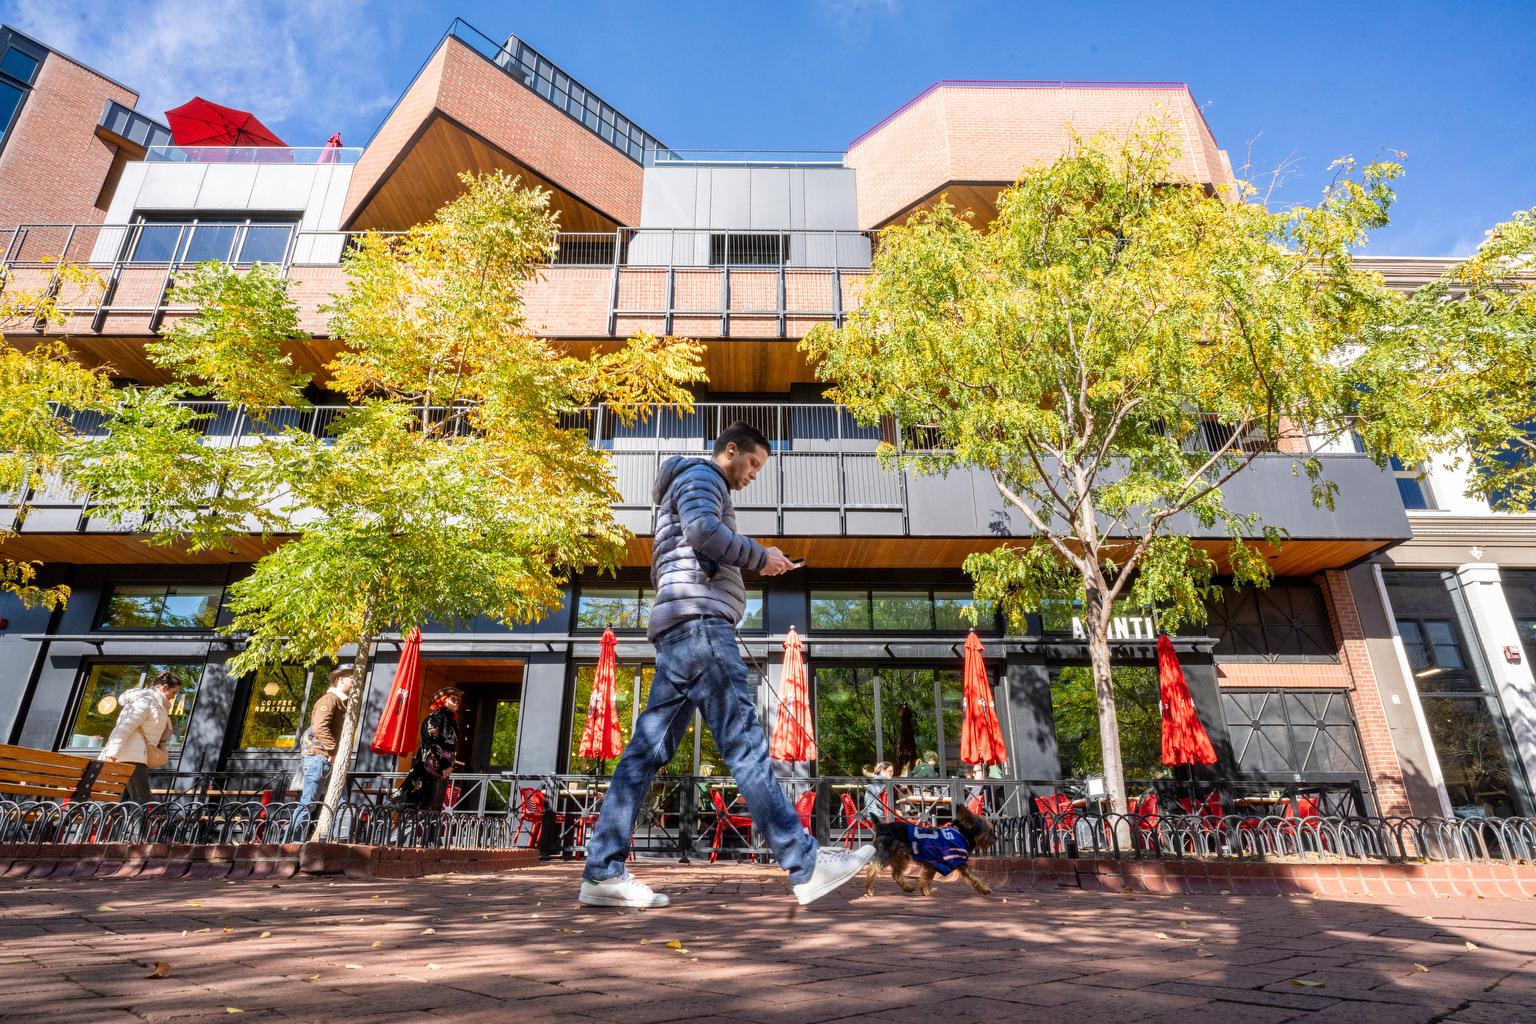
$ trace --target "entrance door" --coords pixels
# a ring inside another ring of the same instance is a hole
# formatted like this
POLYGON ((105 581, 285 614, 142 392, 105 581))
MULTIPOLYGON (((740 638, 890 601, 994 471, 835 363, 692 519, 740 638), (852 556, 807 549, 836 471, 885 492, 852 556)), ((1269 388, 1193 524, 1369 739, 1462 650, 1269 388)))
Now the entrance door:
POLYGON ((478 774, 512 770, 515 766, 520 712, 520 686, 501 684, 472 684, 465 687, 463 731, 467 741, 465 756, 466 772, 478 774))

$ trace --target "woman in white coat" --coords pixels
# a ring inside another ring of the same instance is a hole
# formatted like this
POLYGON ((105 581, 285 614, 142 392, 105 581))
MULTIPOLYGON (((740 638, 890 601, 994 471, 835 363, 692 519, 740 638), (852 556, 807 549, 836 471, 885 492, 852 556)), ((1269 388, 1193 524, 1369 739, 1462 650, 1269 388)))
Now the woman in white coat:
POLYGON ((136 770, 131 778, 124 794, 125 801, 148 804, 151 797, 147 769, 164 765, 168 759, 167 745, 172 735, 170 707, 180 689, 180 683, 170 671, 160 673, 148 686, 127 691, 120 696, 120 709, 115 725, 99 756, 102 761, 127 763, 143 766, 143 770, 136 770))

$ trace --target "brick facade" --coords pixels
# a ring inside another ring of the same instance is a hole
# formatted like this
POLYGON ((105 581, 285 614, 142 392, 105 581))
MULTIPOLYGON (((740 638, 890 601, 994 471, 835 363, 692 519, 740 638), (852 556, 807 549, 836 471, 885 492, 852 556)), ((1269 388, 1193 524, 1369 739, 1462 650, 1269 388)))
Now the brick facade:
POLYGON ((101 194, 111 172, 117 148, 95 135, 95 128, 109 98, 132 107, 138 95, 55 53, 50 53, 40 68, 37 81, 25 101, 20 116, 0 152, 0 225, 7 226, 23 223, 101 223, 107 204, 101 194))
POLYGON ((1364 632, 1345 569, 1329 569, 1324 574, 1324 592, 1334 633, 1340 643, 1342 661, 1352 679, 1351 698, 1367 768, 1375 789, 1379 813, 1385 816, 1407 816, 1411 812, 1401 766, 1393 743, 1380 692, 1367 650, 1364 632))

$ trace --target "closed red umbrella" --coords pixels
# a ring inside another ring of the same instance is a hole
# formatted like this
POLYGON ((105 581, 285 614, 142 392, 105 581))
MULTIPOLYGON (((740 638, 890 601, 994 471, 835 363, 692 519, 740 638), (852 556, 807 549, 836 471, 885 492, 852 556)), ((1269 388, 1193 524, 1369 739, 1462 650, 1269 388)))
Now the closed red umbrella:
POLYGON ((413 628, 406 637, 393 683, 370 748, 377 753, 404 756, 415 751, 418 742, 417 715, 422 679, 420 655, 421 635, 419 628, 413 628))
POLYGON ((1217 757, 1208 735, 1198 716, 1189 687, 1176 657, 1172 641, 1163 633, 1157 640, 1157 651, 1162 729, 1162 762, 1168 766, 1216 763, 1217 757))
POLYGON ((966 641, 963 677, 964 685, 964 713, 960 749, 961 761, 970 764, 980 763, 1001 764, 1006 760, 1006 751, 990 685, 983 660, 984 648, 975 632, 971 631, 966 641))
POLYGON ((810 761, 817 757, 813 724, 810 715, 807 683, 802 644, 797 632, 792 625, 784 643, 784 659, 782 668, 780 700, 770 746, 771 758, 784 761, 810 761))
POLYGON ((578 750, 578 757, 599 760, 606 760, 619 757, 623 747, 616 705, 616 637, 611 629, 606 629, 602 637, 600 658, 595 674, 587 715, 578 750))
POLYGON ((176 108, 166 111, 166 119, 171 130, 174 144, 179 147, 267 146, 274 147, 286 147, 285 143, 251 113, 210 102, 198 96, 176 108))
POLYGON ((322 164, 339 162, 337 151, 344 146, 339 132, 333 134, 327 141, 323 150, 319 156, 317 162, 322 164))

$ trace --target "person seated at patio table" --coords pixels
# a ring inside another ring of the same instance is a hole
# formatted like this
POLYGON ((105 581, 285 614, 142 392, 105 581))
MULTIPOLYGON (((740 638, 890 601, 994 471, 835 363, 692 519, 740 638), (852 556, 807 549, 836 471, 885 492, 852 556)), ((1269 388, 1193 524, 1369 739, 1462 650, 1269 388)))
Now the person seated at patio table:
POLYGON ((923 753, 919 761, 912 772, 912 777, 921 778, 939 778, 938 763, 938 756, 936 751, 928 750, 923 753))
POLYGON ((872 781, 866 785, 862 814, 876 821, 885 821, 889 815, 886 797, 888 786, 883 780, 893 778, 895 773, 894 765, 887 761, 881 761, 871 770, 866 770, 865 774, 871 777, 872 781))
MULTIPOLYGON (((974 784, 966 787, 965 798, 965 804, 973 809, 973 813, 981 813, 978 807, 984 810, 987 801, 986 794, 986 787, 979 784, 974 784)), ((977 762, 969 767, 968 777, 974 780, 987 780, 987 765, 983 762, 977 762)))

